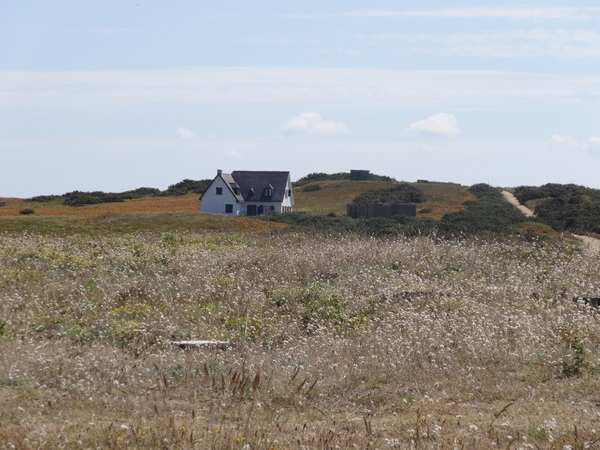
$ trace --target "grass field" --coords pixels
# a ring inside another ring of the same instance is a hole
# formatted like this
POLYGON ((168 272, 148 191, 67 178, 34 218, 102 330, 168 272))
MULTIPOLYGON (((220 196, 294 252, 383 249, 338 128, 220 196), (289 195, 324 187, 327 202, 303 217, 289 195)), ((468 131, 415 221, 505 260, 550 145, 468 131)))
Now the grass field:
POLYGON ((6 205, 0 208, 0 231, 13 232, 31 231, 41 233, 56 233, 60 234, 81 233, 89 234, 181 231, 262 232, 275 227, 281 227, 285 225, 243 217, 229 217, 222 215, 199 213, 198 194, 189 194, 185 196, 171 197, 150 197, 118 203, 108 203, 75 207, 65 206, 57 202, 44 203, 38 202, 24 202, 17 199, 4 199, 6 205), (30 207, 36 213, 29 215, 19 215, 19 211, 30 207))
POLYGON ((135 232, 127 233, 76 234, 1 233, 0 242, 0 448, 400 448, 596 448, 600 442, 600 312, 570 300, 574 295, 594 295, 600 291, 600 266, 569 243, 558 240, 440 240, 433 237, 383 239, 343 236, 320 237, 294 233, 135 232), (178 349, 170 341, 195 338, 231 340, 237 347, 227 351, 178 349))
POLYGON ((88 205, 75 207, 62 205, 60 201, 46 202, 28 202, 17 199, 4 199, 0 198, 0 202, 5 202, 6 206, 0 207, 0 216, 14 216, 19 215, 19 212, 25 209, 33 209, 36 216, 65 216, 90 217, 116 213, 157 212, 195 212, 199 211, 200 206, 198 194, 190 194, 183 196, 157 197, 147 197, 114 203, 105 203, 93 205, 88 205))
MULTIPOLYGON (((234 218, 217 215, 199 213, 199 195, 194 193, 182 196, 166 197, 148 197, 116 203, 107 203, 75 207, 63 205, 60 201, 46 202, 27 202, 20 199, 0 198, 0 227, 0 231, 18 232, 27 230, 45 233, 67 233, 80 232, 91 233, 153 231, 237 231, 242 232, 253 231, 260 232, 272 227, 283 226, 242 217, 234 218), (35 213, 27 215, 19 213, 26 209, 32 209, 35 213)), ((346 215, 346 205, 361 193, 371 190, 386 188, 392 184, 384 182, 360 182, 345 180, 319 182, 321 190, 310 192, 303 192, 304 186, 294 189, 295 210, 318 214, 334 213, 338 215, 346 215)), ((466 186, 435 183, 414 183, 426 195, 427 201, 419 205, 418 216, 440 219, 443 214, 463 209, 460 203, 473 198, 466 186)))
MULTIPOLYGON (((361 181, 340 180, 316 182, 294 189, 295 210, 318 214, 334 213, 340 215, 346 215, 346 205, 363 192, 386 188, 392 186, 391 182, 371 181, 361 181), (322 188, 316 191, 304 192, 305 186, 318 185, 322 188)), ((422 217, 439 218, 445 213, 458 211, 464 209, 460 204, 475 197, 468 191, 468 187, 456 185, 439 183, 410 183, 424 192, 427 201, 418 206, 418 216, 422 217), (428 213, 419 212, 428 209, 428 213)))

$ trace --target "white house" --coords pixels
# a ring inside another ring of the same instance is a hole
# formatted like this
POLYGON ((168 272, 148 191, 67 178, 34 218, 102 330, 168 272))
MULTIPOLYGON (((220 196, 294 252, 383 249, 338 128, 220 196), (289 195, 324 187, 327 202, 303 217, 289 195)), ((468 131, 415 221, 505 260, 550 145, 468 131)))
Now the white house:
POLYGON ((201 212, 234 215, 246 215, 250 216, 259 215, 269 211, 284 212, 291 211, 294 204, 290 173, 282 171, 235 171, 228 175, 218 169, 217 175, 201 197, 201 212))

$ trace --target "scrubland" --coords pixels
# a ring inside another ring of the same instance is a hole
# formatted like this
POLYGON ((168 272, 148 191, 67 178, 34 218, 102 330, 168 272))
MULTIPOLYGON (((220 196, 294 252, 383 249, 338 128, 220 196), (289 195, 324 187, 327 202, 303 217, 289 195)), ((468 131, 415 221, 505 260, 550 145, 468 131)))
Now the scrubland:
POLYGON ((271 234, 149 233, 57 236, 22 233, 0 235, 0 448, 572 448, 594 448, 600 444, 599 311, 572 301, 572 296, 600 294, 600 266, 568 241, 542 240, 415 237, 382 238, 310 235, 286 231, 271 234), (181 350, 171 342, 184 339, 226 339, 237 345, 231 350, 181 350))

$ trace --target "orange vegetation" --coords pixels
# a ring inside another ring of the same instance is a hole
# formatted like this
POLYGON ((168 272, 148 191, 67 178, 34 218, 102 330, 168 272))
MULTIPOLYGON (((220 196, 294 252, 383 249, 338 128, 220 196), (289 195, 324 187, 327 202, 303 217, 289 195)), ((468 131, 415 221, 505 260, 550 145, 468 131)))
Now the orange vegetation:
POLYGON ((420 213, 417 215, 434 219, 441 219, 445 214, 449 213, 456 212, 466 209, 464 206, 457 204, 451 204, 439 202, 427 201, 418 205, 418 210, 425 210, 429 209, 431 211, 424 214, 420 213))
POLYGON ((170 197, 148 197, 116 203, 106 203, 76 207, 62 205, 60 202, 26 202, 19 199, 4 199, 0 198, 0 202, 5 202, 6 206, 0 208, 0 216, 8 216, 19 215, 19 211, 27 208, 35 210, 35 215, 42 216, 78 216, 89 217, 98 216, 110 213, 149 212, 190 212, 199 211, 200 204, 198 194, 187 194, 189 195, 170 197))

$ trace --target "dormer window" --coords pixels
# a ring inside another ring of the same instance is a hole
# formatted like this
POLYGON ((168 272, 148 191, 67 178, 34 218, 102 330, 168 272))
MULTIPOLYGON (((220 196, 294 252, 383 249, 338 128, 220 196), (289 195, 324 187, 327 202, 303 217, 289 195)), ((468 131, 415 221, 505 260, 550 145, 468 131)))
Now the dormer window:
POLYGON ((271 197, 273 194, 273 189, 269 187, 270 188, 266 188, 264 192, 265 197, 271 197))

